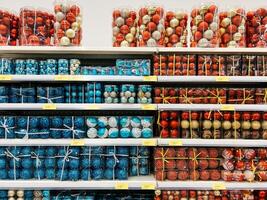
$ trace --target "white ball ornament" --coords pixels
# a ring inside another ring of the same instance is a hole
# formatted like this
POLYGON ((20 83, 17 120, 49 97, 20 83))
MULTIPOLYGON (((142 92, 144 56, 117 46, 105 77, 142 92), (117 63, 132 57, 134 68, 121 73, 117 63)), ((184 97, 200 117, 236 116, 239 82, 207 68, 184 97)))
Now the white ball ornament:
POLYGON ((202 5, 200 8, 200 14, 202 14, 202 15, 206 13, 208 11, 209 7, 208 5, 202 5))
POLYGON ((125 8, 121 10, 121 15, 123 18, 127 18, 129 15, 129 10, 126 8, 125 8))
POLYGON ((108 124, 109 126, 114 128, 118 126, 118 121, 116 117, 110 117, 108 120, 108 124))
POLYGON ((194 19, 195 25, 197 25, 204 20, 203 19, 201 16, 201 15, 197 15, 194 19))
POLYGON ((23 197, 24 195, 24 191, 22 190, 18 190, 17 193, 18 198, 19 197, 23 197))
POLYGON ((65 17, 65 15, 61 12, 57 12, 55 17, 57 22, 61 22, 65 17))
POLYGON ((246 26, 242 25, 238 27, 238 32, 242 34, 245 32, 245 27, 246 26))
POLYGON ((161 23, 157 25, 157 30, 162 33, 163 31, 164 33, 165 28, 163 24, 161 24, 161 23))
POLYGON ((71 24, 71 28, 75 31, 78 31, 80 28, 80 24, 76 22, 74 22, 71 24))
POLYGON ((261 123, 258 121, 252 121, 252 129, 257 130, 259 130, 261 127, 261 123))
POLYGON ((70 8, 69 7, 67 4, 68 3, 62 3, 61 6, 61 10, 64 12, 68 12, 70 8))
POLYGON ((97 136, 97 129, 95 128, 89 128, 87 132, 87 137, 90 138, 96 138, 97 136))
POLYGON ((144 15, 142 18, 142 20, 143 24, 147 24, 150 20, 150 19, 149 15, 144 15))
POLYGON ((13 190, 9 190, 8 193, 8 197, 13 197, 15 195, 15 191, 13 190))
POLYGON ((132 42, 134 38, 133 34, 129 33, 125 36, 126 41, 130 43, 132 42))
POLYGON ((115 24, 119 27, 123 25, 124 23, 124 19, 122 17, 118 17, 115 21, 115 24))
POLYGON ((74 38, 75 36, 75 31, 72 29, 68 29, 66 32, 66 36, 69 38, 74 38))
POLYGON ((236 41, 240 41, 242 36, 241 33, 238 32, 233 35, 233 39, 236 41))
POLYGON ((104 94, 103 94, 105 98, 109 97, 109 93, 108 92, 104 92, 104 94))
POLYGON ((173 34, 174 30, 173 28, 169 27, 166 29, 166 32, 167 36, 171 36, 173 34))
POLYGON ((244 174, 246 180, 252 182, 250 181, 254 181, 255 177, 255 173, 252 173, 254 172, 250 170, 246 170, 245 169, 244 174))
POLYGON ((261 126, 262 126, 263 131, 264 130, 267 130, 267 121, 263 121, 261 126))
POLYGON ((198 42, 198 46, 201 47, 208 47, 209 45, 209 41, 205 38, 201 38, 198 42))
POLYGON ((127 98, 131 97, 132 93, 130 91, 126 91, 124 94, 125 97, 127 98))
POLYGON ((197 30, 198 29, 197 26, 192 26, 191 29, 192 33, 195 33, 197 30))
POLYGON ((237 45, 236 41, 233 40, 231 41, 226 45, 229 47, 233 47, 233 48, 237 46, 237 45))
POLYGON ((114 91, 113 90, 110 94, 110 97, 114 98, 117 97, 117 93, 114 91))
POLYGON ((172 20, 171 18, 170 25, 173 29, 174 28, 178 26, 179 22, 179 20, 175 18, 173 18, 172 20))
POLYGON ((112 28, 113 36, 116 36, 120 31, 120 29, 116 26, 112 28))
POLYGON ((133 36, 134 35, 136 34, 136 28, 135 27, 131 27, 130 32, 133 36))
POLYGON ((82 16, 80 15, 76 17, 76 21, 79 25, 80 26, 82 22, 82 16))
POLYGON ((237 13, 235 9, 231 9, 229 12, 228 10, 227 17, 231 18, 235 16, 237 13))
POLYGON ((159 40, 161 37, 161 33, 159 31, 155 31, 152 33, 152 37, 156 40, 159 40))
POLYGON ((224 18, 221 23, 221 26, 225 28, 231 23, 231 19, 229 18, 224 18))
POLYGON ((146 30, 146 27, 143 23, 139 28, 140 32, 142 32, 146 30))
POLYGON ((182 120, 181 123, 181 127, 184 129, 188 129, 190 124, 189 125, 189 121, 187 120, 182 120))
POLYGON ((18 198, 16 199, 18 200, 24 200, 24 198, 20 197, 18 198))
POLYGON ((145 128, 149 128, 152 124, 151 125, 151 120, 148 118, 143 118, 141 121, 141 125, 145 128))
POLYGON ((185 14, 182 12, 178 11, 175 13, 175 17, 179 20, 183 18, 185 14))
POLYGON ((204 33, 204 37, 209 40, 213 38, 214 32, 211 30, 206 30, 204 33))
POLYGON ((8 200, 15 200, 15 198, 13 197, 9 197, 8 200))
POLYGON ((175 44, 175 47, 183 47, 183 45, 184 41, 182 39, 182 41, 175 44))
POLYGON ((61 38, 60 41, 60 45, 65 46, 71 45, 70 44, 70 39, 67 37, 65 36, 61 38))
POLYGON ((155 39, 151 38, 147 41, 147 46, 150 47, 155 47, 157 44, 155 39))
POLYGON ((154 6, 149 6, 147 10, 148 10, 148 14, 151 15, 153 15, 156 11, 156 7, 154 6))
POLYGON ((57 20, 54 24, 54 29, 57 30, 60 28, 60 24, 57 20))
POLYGON ((214 32, 217 31, 218 27, 218 23, 214 22, 213 22, 209 25, 210 29, 214 32))
POLYGON ((136 138, 140 138, 141 136, 141 129, 139 128, 133 128, 132 131, 132 136, 136 138))
POLYGON ((151 96, 151 92, 146 92, 145 95, 145 97, 150 98, 151 96))
POLYGON ((120 45, 122 47, 129 47, 129 45, 128 41, 124 40, 123 40, 120 45))

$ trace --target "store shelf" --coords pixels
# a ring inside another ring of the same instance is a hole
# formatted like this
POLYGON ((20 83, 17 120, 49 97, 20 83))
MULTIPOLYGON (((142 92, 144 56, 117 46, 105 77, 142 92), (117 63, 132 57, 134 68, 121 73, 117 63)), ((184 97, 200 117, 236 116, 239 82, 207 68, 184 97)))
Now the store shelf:
POLYGON ((167 139, 159 138, 157 143, 159 147, 160 146, 183 146, 202 147, 265 147, 266 149, 267 145, 267 140, 263 140, 243 139, 167 139))
POLYGON ((219 104, 158 104, 158 110, 167 110, 194 111, 205 111, 210 110, 233 111, 233 110, 238 111, 267 111, 267 105, 265 104, 256 104, 258 105, 252 104, 223 104, 225 105, 219 104))
POLYGON ((150 139, 132 138, 122 138, 106 139, 102 138, 104 139, 0 139, 0 146, 53 146, 156 146, 157 144, 157 139, 155 138, 150 139))
POLYGON ((30 103, 24 103, 26 104, 18 103, 2 103, 4 104, 0 104, 0 110, 4 110, 2 111, 9 110, 127 110, 131 111, 142 110, 154 110, 158 109, 156 104, 79 104, 75 103, 71 104, 50 104, 30 103))
POLYGON ((267 49, 265 48, 157 48, 157 52, 160 53, 180 53, 184 54, 188 53, 191 54, 251 54, 256 55, 254 54, 266 55, 267 53, 267 49))
POLYGON ((158 76, 158 82, 162 82, 162 83, 166 82, 185 83, 253 83, 266 83, 267 81, 267 75, 266 77, 262 76, 219 76, 158 76))
POLYGON ((136 48, 128 47, 119 48, 113 47, 101 47, 97 48, 85 47, 58 47, 36 46, 3 46, 0 50, 0 54, 26 54, 24 55, 31 54, 67 54, 78 55, 76 54, 83 55, 106 55, 117 54, 122 55, 137 54, 141 54, 146 55, 156 53, 174 53, 205 54, 256 54, 267 55, 267 48, 167 48, 161 47, 163 48, 153 47, 134 47, 136 48))
POLYGON ((123 181, 110 180, 88 181, 66 181, 44 180, 1 180, 0 183, 0 187, 2 190, 5 189, 50 189, 58 190, 63 189, 73 189, 71 190, 79 189, 77 190, 84 189, 89 189, 91 190, 96 189, 98 190, 109 189, 111 190, 120 188, 120 186, 128 186, 129 191, 130 190, 135 190, 149 188, 148 186, 152 186, 156 187, 156 182, 153 176, 143 176, 138 177, 131 177, 127 180, 123 181))
POLYGON ((157 77, 152 76, 148 76, 144 77, 145 76, 122 76, 116 75, 112 76, 102 75, 2 75, 0 78, 0 82, 57 82, 61 81, 74 82, 86 82, 90 81, 101 82, 155 82, 157 81, 157 77))
POLYGON ((187 189, 198 190, 217 190, 225 188, 225 189, 232 190, 241 190, 245 189, 247 190, 252 189, 259 190, 263 189, 267 190, 267 186, 266 182, 250 182, 230 182, 218 181, 220 182, 214 181, 158 181, 157 184, 157 188, 160 189, 171 189, 175 190, 184 189, 189 190, 187 189))

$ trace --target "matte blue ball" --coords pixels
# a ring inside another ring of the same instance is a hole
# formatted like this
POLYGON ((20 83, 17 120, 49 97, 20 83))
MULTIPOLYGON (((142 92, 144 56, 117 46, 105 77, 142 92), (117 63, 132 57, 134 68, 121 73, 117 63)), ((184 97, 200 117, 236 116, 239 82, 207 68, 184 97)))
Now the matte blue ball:
POLYGON ((113 169, 116 165, 116 160, 112 157, 108 157, 106 160, 106 168, 112 168, 113 169))
POLYGON ((26 128, 27 126, 27 117, 18 117, 17 120, 17 127, 20 128, 26 128))
POLYGON ((40 129, 39 132, 43 133, 39 135, 39 138, 46 139, 50 138, 49 137, 50 132, 49 129, 40 129))
POLYGON ((119 168, 128 168, 129 162, 128 157, 119 157, 118 159, 119 161, 117 165, 119 168))
POLYGON ((69 162, 69 168, 71 169, 75 169, 79 168, 79 159, 77 159, 71 158, 69 162))
POLYGON ((45 159, 43 158, 39 158, 38 163, 36 158, 32 158, 33 160, 33 167, 36 168, 41 168, 45 167, 45 159))
POLYGON ((58 169, 56 173, 56 178, 60 180, 68 180, 69 176, 68 178, 68 173, 69 173, 67 169, 61 170, 63 169, 58 169))
POLYGON ((79 170, 75 169, 71 169, 73 170, 69 170, 69 174, 68 175, 70 180, 73 181, 77 181, 79 179, 80 175, 79 170))
POLYGON ((34 170, 34 178, 40 180, 45 178, 45 169, 42 168, 34 170))
POLYGON ((20 161, 17 161, 13 159, 11 159, 10 161, 9 159, 9 164, 10 168, 14 168, 15 165, 17 169, 18 168, 20 167, 20 161))
POLYGON ((27 169, 22 169, 20 172, 20 178, 23 179, 28 179, 32 178, 33 175, 31 170, 27 169))
POLYGON ((44 156, 46 152, 45 149, 46 151, 45 147, 39 147, 34 150, 34 151, 37 155, 42 156, 44 156))
POLYGON ((0 190, 0 198, 6 198, 8 195, 8 191, 6 190, 0 190))
POLYGON ((81 179, 84 180, 90 180, 91 178, 91 174, 89 169, 82 169, 81 172, 81 179))
POLYGON ((55 156, 57 152, 57 148, 55 147, 47 147, 46 150, 46 155, 49 156, 55 156))
POLYGON ((3 155, 5 154, 6 148, 4 147, 0 147, 0 154, 4 154, 3 155))
POLYGON ((31 190, 24 190, 24 197, 30 198, 28 197, 33 197, 33 191, 31 190))
POLYGON ((12 180, 17 179, 20 177, 20 172, 17 168, 15 171, 13 169, 9 169, 11 170, 8 170, 8 175, 9 179, 14 179, 12 180))
POLYGON ((51 169, 46 169, 45 174, 45 176, 46 178, 52 180, 50 179, 55 179, 55 169, 53 168, 49 168, 51 169))
POLYGON ((25 147, 21 148, 21 152, 20 150, 21 155, 31 155, 32 149, 31 147, 25 147))
POLYGON ((92 179, 95 180, 99 180, 103 179, 104 175, 104 171, 101 169, 94 169, 96 170, 92 170, 92 179))
POLYGON ((60 133, 62 133, 62 138, 72 138, 72 131, 68 130, 64 130, 60 133))
POLYGON ((90 168, 90 162, 88 157, 84 157, 86 158, 82 158, 81 163, 81 167, 84 168, 90 168))
POLYGON ((26 169, 28 169, 32 168, 33 162, 34 161, 30 158, 23 158, 21 161, 21 166, 26 169))
POLYGON ((57 166, 60 170, 61 169, 64 167, 65 170, 68 166, 69 164, 69 162, 67 161, 63 158, 59 158, 57 161, 57 166))
POLYGON ((0 169, 0 178, 1 180, 6 179, 7 179, 8 175, 6 170, 2 169, 1 171, 0 169))
POLYGON ((45 167, 48 168, 54 168, 56 165, 56 159, 54 158, 46 158, 44 162, 45 163, 45 167))
POLYGON ((128 171, 125 169, 116 169, 115 174, 116 174, 116 178, 120 180, 127 180, 128 178, 128 171))
POLYGON ((29 123, 31 128, 37 128, 38 127, 39 121, 37 117, 30 117, 29 123))
MULTIPOLYGON (((15 117, 11 117, 10 116, 6 117, 6 125, 9 127, 13 127, 15 124, 15 117)), ((0 121, 1 121, 1 120, 0 119, 0 121)))
POLYGON ((71 149, 71 155, 74 156, 78 156, 80 153, 80 148, 78 147, 73 147, 69 148, 71 149))
POLYGON ((95 103, 102 103, 102 101, 101 97, 96 97, 95 99, 95 103))
MULTIPOLYGON (((6 163, 7 165, 6 160, 5 158, 4 158, 0 158, 0 169, 3 169, 6 168, 6 163)), ((3 170, 0 170, 1 171, 3 170)))
POLYGON ((52 117, 51 122, 52 127, 55 128, 59 128, 63 126, 63 121, 61 117, 52 117))
POLYGON ((40 117, 39 121, 40 127, 41 128, 49 128, 49 123, 50 125, 49 121, 50 123, 49 117, 40 117))
POLYGON ((92 156, 91 161, 91 166, 95 169, 99 168, 99 167, 103 166, 103 160, 104 159, 100 158, 100 156, 92 156))
POLYGON ((64 117, 63 122, 63 124, 67 126, 72 127, 72 118, 70 117, 64 117))
POLYGON ((75 128, 83 128, 85 125, 85 121, 84 117, 75 117, 74 122, 75 128))
POLYGON ((104 175, 105 179, 110 180, 116 179, 115 178, 115 168, 113 173, 113 169, 109 169, 111 168, 105 170, 104 175))

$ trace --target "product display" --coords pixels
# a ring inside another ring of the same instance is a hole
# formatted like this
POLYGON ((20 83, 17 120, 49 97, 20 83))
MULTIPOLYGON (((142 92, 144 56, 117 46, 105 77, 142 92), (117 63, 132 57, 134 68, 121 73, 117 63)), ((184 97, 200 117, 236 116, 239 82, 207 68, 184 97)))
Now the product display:
POLYGON ((78 46, 81 44, 82 36, 82 21, 83 19, 80 6, 68 0, 64 0, 60 1, 61 0, 57 1, 56 1, 54 6, 55 18, 54 26, 55 32, 55 45, 60 46, 78 46))
POLYGON ((191 21, 190 26, 191 24, 191 47, 218 47, 219 45, 218 28, 219 30, 218 22, 219 24, 218 13, 218 9, 216 5, 214 4, 204 3, 199 6, 200 7, 194 8, 191 12, 191 21))
POLYGON ((264 200, 266 197, 266 191, 262 191, 242 190, 214 190, 216 191, 208 190, 169 190, 159 191, 159 190, 155 192, 155 200, 163 200, 182 199, 187 200, 192 199, 205 199, 209 200, 213 199, 220 200, 231 200, 235 199, 236 200, 253 199, 257 199, 264 200))
POLYGON ((189 148, 175 147, 163 148, 157 147, 154 152, 155 176, 156 180, 195 180, 193 181, 202 180, 202 181, 209 180, 216 181, 220 180, 229 181, 240 181, 238 182, 247 181, 251 182, 254 181, 267 181, 266 162, 266 148, 259 148, 255 149, 247 148, 242 149, 238 148, 228 148, 224 149, 216 148, 189 148))
POLYGON ((136 11, 127 8, 123 8, 121 9, 117 9, 113 11, 113 17, 112 26, 113 38, 112 43, 113 41, 113 47, 136 47, 137 45, 137 15, 136 11))
POLYGON ((0 198, 4 200, 29 200, 36 199, 49 200, 50 196, 50 191, 46 190, 43 191, 39 190, 33 190, 35 191, 29 190, 0 190, 0 198))

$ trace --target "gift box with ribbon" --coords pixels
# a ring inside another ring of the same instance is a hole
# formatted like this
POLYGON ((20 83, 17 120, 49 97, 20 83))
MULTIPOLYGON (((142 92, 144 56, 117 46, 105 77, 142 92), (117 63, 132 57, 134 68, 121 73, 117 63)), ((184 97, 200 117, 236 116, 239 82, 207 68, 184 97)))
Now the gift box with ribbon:
POLYGON ((197 74, 200 76, 225 76, 226 74, 225 59, 223 56, 211 55, 199 55, 198 58, 198 70, 197 74))
POLYGON ((30 85, 22 85, 20 86, 11 86, 9 90, 9 102, 12 103, 35 103, 36 101, 36 91, 35 87, 34 87, 30 85))
POLYGON ((11 116, 0 116, 0 138, 4 138, 7 139, 11 138, 15 138, 15 126, 16 122, 15 121, 15 117, 11 116))
POLYGON ((149 175, 150 173, 150 149, 147 147, 130 147, 130 169, 130 176, 142 176, 149 175))
POLYGON ((116 62, 116 70, 118 75, 137 76, 149 76, 150 74, 150 66, 151 64, 149 59, 117 59, 116 62))
POLYGON ((63 103, 65 102, 64 93, 64 87, 53 87, 50 86, 46 87, 37 87, 37 103, 63 103))

